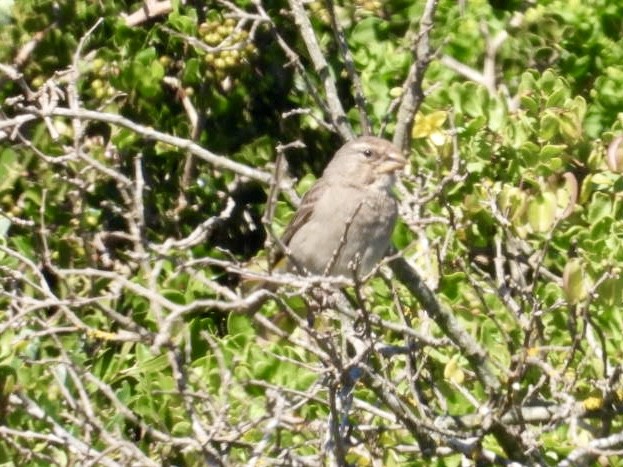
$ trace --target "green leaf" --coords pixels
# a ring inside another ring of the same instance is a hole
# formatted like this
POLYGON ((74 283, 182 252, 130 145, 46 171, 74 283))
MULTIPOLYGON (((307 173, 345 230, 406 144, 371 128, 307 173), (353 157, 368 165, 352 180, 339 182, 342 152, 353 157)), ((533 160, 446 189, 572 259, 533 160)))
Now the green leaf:
POLYGON ((551 69, 547 69, 542 75, 538 82, 538 84, 541 90, 548 94, 554 91, 554 86, 556 86, 557 78, 554 72, 551 69))
POLYGON ((155 60, 151 63, 150 68, 151 78, 155 81, 159 83, 162 79, 164 77, 165 71, 165 70, 163 66, 159 60, 155 60))
POLYGON ((532 97, 527 95, 522 95, 520 98, 520 106, 525 109, 530 113, 535 115, 539 113, 539 105, 536 100, 532 97))
POLYGON ((552 139, 557 135, 559 126, 559 121, 557 117, 549 112, 545 112, 540 119, 540 123, 539 136, 541 140, 548 141, 552 139))
POLYGON ((565 113, 560 115, 559 122, 559 127, 562 134, 568 138, 573 142, 579 140, 582 135, 582 128, 580 122, 575 118, 573 114, 565 113))
POLYGON ((480 116, 469 121, 469 122, 465 127, 462 132, 462 136, 468 137, 473 136, 487 124, 487 118, 484 116, 480 116))
POLYGON ((176 11, 169 14, 168 20, 172 27, 178 31, 186 34, 190 36, 196 36, 197 32, 197 18, 194 9, 188 10, 183 15, 176 11))
POLYGON ((561 170, 563 166, 563 162, 561 158, 557 157, 552 157, 545 161, 544 160, 543 166, 547 168, 548 172, 557 172, 561 170))
POLYGON ((377 43, 377 31, 379 26, 382 21, 376 17, 368 17, 357 23, 353 29, 348 39, 353 46, 371 46, 377 43))
POLYGON ((609 216, 604 216, 590 225, 589 235, 591 240, 590 249, 592 251, 598 252, 602 250, 606 247, 605 243, 605 239, 611 237, 613 234, 613 227, 615 222, 613 218, 609 216))
POLYGON ((587 286, 585 278, 585 274, 580 260, 576 258, 569 260, 565 266, 563 273, 563 288, 567 301, 572 305, 576 304, 584 299, 587 295, 587 286))
POLYGON ((228 316, 227 323, 228 333, 233 336, 253 336, 255 333, 255 331, 251 320, 245 315, 237 313, 230 313, 228 316))
POLYGON ((481 86, 467 81, 463 87, 462 100, 462 109, 470 116, 475 118, 483 115, 484 111, 488 104, 488 100, 489 100, 487 91, 481 86))
POLYGON ((465 274, 462 272, 456 272, 448 274, 444 274, 441 278, 440 290, 447 298, 451 302, 455 302, 462 299, 462 295, 460 291, 461 286, 465 280, 465 274))
POLYGON ((202 76, 201 75, 201 63, 200 59, 196 58, 191 58, 185 62, 184 67, 182 78, 183 83, 187 85, 196 85, 201 83, 202 76))
POLYGON ((145 353, 137 352, 137 356, 138 358, 136 366, 128 369, 123 372, 125 376, 129 376, 150 375, 157 374, 166 370, 169 368, 168 359, 166 355, 162 355, 155 357, 149 353, 145 353))
POLYGON ((20 175, 20 166, 18 153, 11 148, 4 148, 0 154, 0 192, 4 191, 10 188, 20 175))
POLYGON ((137 135, 132 131, 128 129, 122 128, 113 136, 113 142, 121 149, 128 149, 132 147, 139 139, 137 135))
POLYGON ((545 192, 535 197, 528 203, 527 210, 527 215, 529 224, 535 232, 543 233, 549 231, 556 219, 557 200, 555 195, 549 192, 545 192))
POLYGON ((590 224, 593 224, 597 222, 601 219, 607 216, 612 216, 613 208, 611 196, 605 193, 599 192, 595 192, 588 207, 587 219, 590 224))
POLYGON ((535 71, 527 71, 522 73, 520 81, 518 88, 518 93, 521 95, 530 94, 537 86, 537 82, 535 78, 535 71))
POLYGON ((559 88, 551 94, 548 98, 546 102, 546 107, 562 107, 565 102, 569 97, 569 90, 566 88, 559 88))
POLYGON ((173 427, 170 433, 174 436, 187 436, 192 434, 191 422, 187 421, 183 421, 176 423, 173 427))
POLYGON ((133 62, 141 64, 147 68, 153 61, 157 59, 156 49, 152 47, 148 47, 139 51, 135 56, 133 62))
POLYGON ((177 304, 182 305, 186 304, 186 298, 183 292, 175 289, 163 289, 160 293, 167 299, 177 304))
POLYGON ((621 274, 620 268, 616 268, 613 272, 619 276, 607 279, 598 287, 597 296, 598 301, 608 306, 617 306, 623 303, 623 277, 621 274))
POLYGON ((587 108, 586 100, 581 96, 577 96, 573 99, 573 103, 571 105, 571 110, 575 115, 578 121, 583 121, 585 117, 587 108))
POLYGON ((522 165, 529 166, 535 166, 538 162, 540 158, 540 149, 538 145, 530 141, 527 141, 520 146, 519 151, 522 157, 522 165))
POLYGON ((541 148, 539 156, 543 159, 547 159, 562 154, 567 147, 568 146, 563 144, 559 145, 553 145, 549 144, 551 145, 546 145, 541 148))
POLYGON ((489 127, 492 131, 496 132, 500 131, 508 124, 507 119, 508 115, 508 111, 505 100, 497 96, 488 99, 488 117, 489 127))

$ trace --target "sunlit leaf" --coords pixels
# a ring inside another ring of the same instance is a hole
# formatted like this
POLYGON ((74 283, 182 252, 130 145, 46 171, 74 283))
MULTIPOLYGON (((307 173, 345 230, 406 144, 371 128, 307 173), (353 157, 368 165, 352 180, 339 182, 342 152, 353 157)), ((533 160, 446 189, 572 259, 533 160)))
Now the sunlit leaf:
POLYGON ((552 192, 546 192, 536 196, 528 202, 527 210, 526 210, 528 222, 534 231, 542 233, 550 230, 556 220, 557 198, 552 192))
POLYGON ((576 304, 583 300, 586 296, 588 291, 588 285, 582 263, 579 259, 575 258, 568 261, 565 266, 563 272, 563 289, 568 302, 572 305, 576 304))

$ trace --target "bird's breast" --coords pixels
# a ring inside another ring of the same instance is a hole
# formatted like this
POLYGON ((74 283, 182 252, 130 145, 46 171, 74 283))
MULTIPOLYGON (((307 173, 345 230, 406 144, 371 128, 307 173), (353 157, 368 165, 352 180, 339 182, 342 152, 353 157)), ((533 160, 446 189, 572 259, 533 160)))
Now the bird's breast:
POLYGON ((295 259, 311 273, 322 274, 329 268, 329 274, 351 276, 353 264, 358 263, 360 276, 366 274, 380 261, 387 250, 397 214, 396 202, 387 190, 370 187, 363 188, 343 186, 327 189, 324 196, 320 197, 309 219, 292 238, 289 246, 295 259))

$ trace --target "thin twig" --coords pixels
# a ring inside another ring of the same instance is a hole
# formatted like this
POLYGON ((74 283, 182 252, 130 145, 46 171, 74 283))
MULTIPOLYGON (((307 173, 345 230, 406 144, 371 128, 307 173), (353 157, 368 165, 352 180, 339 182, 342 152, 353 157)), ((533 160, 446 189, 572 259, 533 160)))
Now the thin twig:
POLYGON ((311 23, 301 0, 288 0, 289 4, 297 26, 305 44, 316 72, 322 81, 326 96, 328 107, 330 111, 330 118, 336 130, 345 141, 353 139, 353 131, 349 124, 341 102, 338 95, 337 88, 335 80, 330 71, 328 63, 321 49, 311 23))
POLYGON ((405 151, 409 149, 414 118, 422 102, 424 96, 422 86, 425 71, 431 59, 432 55, 429 39, 430 30, 432 29, 435 12, 438 4, 438 0, 427 0, 420 22, 418 37, 413 49, 413 54, 415 60, 411 67, 407 78, 403 87, 404 90, 403 99, 398 110, 396 128, 393 139, 395 145, 405 151))
POLYGON ((335 6, 333 0, 324 0, 330 15, 332 27, 341 56, 342 55, 348 76, 352 84, 354 93, 354 97, 359 113, 360 122, 363 135, 370 135, 372 130, 366 107, 367 105, 360 76, 355 67, 354 60, 347 43, 344 31, 339 22, 336 15, 335 6))

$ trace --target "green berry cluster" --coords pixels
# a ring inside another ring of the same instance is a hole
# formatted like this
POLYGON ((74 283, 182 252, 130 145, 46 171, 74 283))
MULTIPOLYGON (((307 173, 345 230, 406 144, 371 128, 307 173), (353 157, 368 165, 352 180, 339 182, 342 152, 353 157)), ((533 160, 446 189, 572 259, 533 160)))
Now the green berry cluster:
POLYGON ((330 18, 329 13, 326 7, 324 2, 320 1, 313 1, 308 4, 308 7, 311 13, 312 18, 317 18, 321 22, 326 24, 330 24, 330 18))
POLYGON ((254 44, 249 41, 249 34, 246 30, 236 28, 236 21, 230 17, 223 20, 215 19, 207 21, 199 25, 199 34, 204 42, 209 46, 215 49, 207 53, 203 58, 208 66, 207 78, 214 77, 219 80, 230 74, 243 64, 248 62, 249 58, 257 54, 257 50, 254 44))
MULTIPOLYGON (((370 16, 384 16, 383 2, 380 0, 351 0, 346 2, 341 6, 336 6, 337 18, 343 18, 344 14, 348 14, 352 16, 352 20, 370 16)), ((307 6, 311 17, 327 25, 331 22, 329 12, 324 1, 315 0, 308 3, 307 6)))
POLYGON ((382 16, 383 14, 383 3, 379 0, 354 0, 355 5, 357 13, 361 16, 369 16, 367 15, 382 16))
POLYGON ((116 91, 114 87, 110 83, 109 76, 118 74, 119 70, 115 62, 109 63, 103 59, 98 57, 93 60, 90 64, 90 71, 92 71, 97 78, 91 81, 91 88, 95 97, 100 100, 105 97, 109 97, 114 95, 116 91))
POLYGON ((5 193, 0 200, 0 208, 4 213, 8 213, 13 216, 17 217, 23 214, 23 207, 14 197, 13 193, 5 193))

